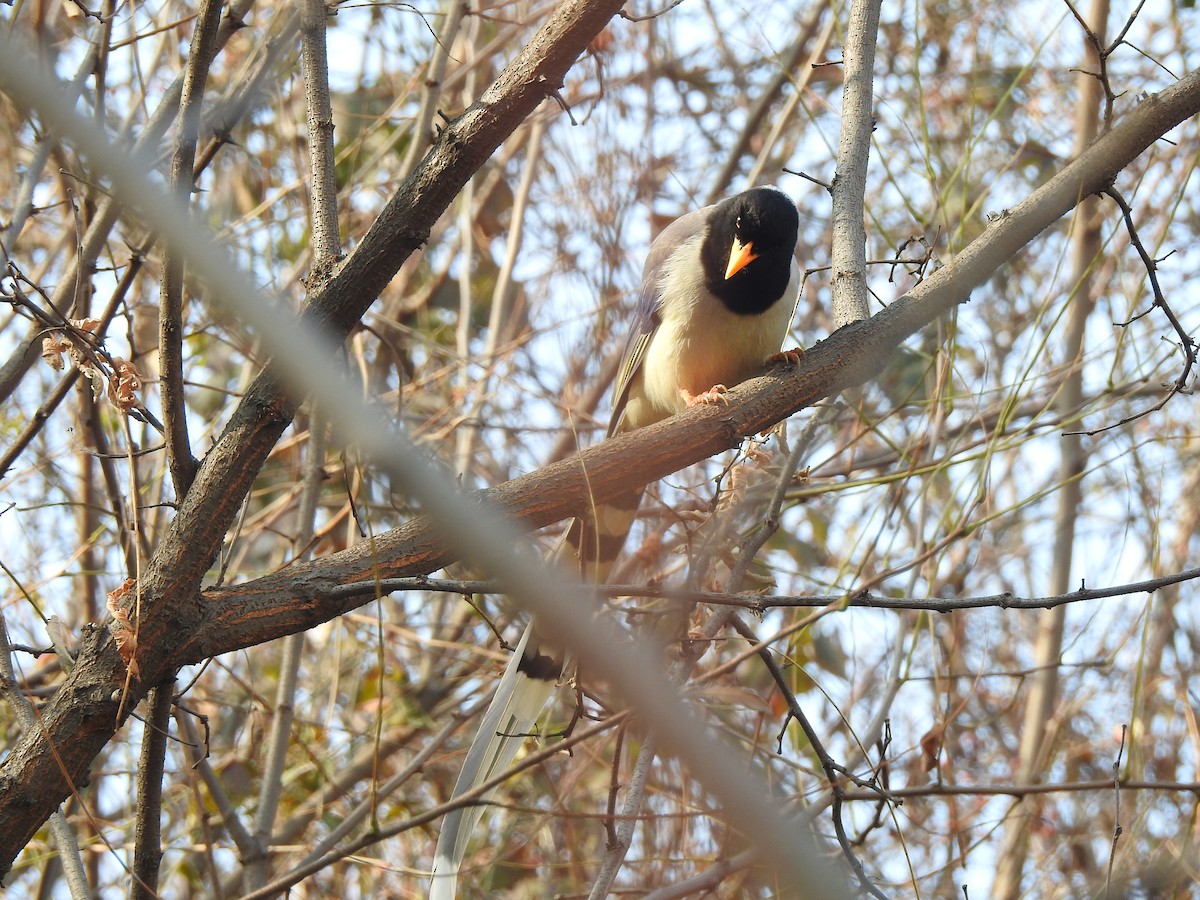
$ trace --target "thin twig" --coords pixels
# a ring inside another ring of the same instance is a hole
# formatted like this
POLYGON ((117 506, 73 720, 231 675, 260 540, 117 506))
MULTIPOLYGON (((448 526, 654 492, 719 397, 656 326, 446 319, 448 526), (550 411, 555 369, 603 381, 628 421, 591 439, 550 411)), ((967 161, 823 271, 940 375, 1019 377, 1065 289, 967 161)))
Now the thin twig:
MULTIPOLYGON (((1110 791, 1113 787, 1113 778, 1087 781, 1022 784, 1017 783, 958 785, 942 783, 900 788, 892 788, 884 792, 877 788, 865 789, 847 789, 845 798, 849 801, 877 801, 881 795, 893 801, 921 798, 955 796, 995 797, 1000 796, 1017 798, 1058 793, 1084 793, 1110 791)), ((1200 795, 1200 781, 1188 782, 1166 781, 1120 780, 1120 787, 1124 791, 1168 792, 1200 795)))
POLYGON ((636 15, 629 13, 622 9, 617 13, 620 17, 628 21, 636 23, 654 19, 660 17, 673 10, 681 4, 684 0, 673 0, 669 4, 661 9, 640 15, 636 15))
POLYGON ((589 895, 589 900, 598 900, 610 896, 611 888, 632 843, 633 832, 638 823, 647 788, 648 779, 657 750, 654 734, 650 731, 643 740, 626 791, 625 801, 622 807, 621 816, 614 829, 610 828, 610 841, 589 895))
MULTIPOLYGON (((799 71, 792 80, 792 90, 785 105, 774 118, 770 131, 762 143, 748 174, 747 183, 752 184, 758 183, 772 158, 787 157, 790 153, 786 150, 781 153, 775 149, 793 121, 795 115, 805 97, 818 61, 826 54, 843 10, 839 4, 817 4, 812 7, 812 22, 814 27, 820 20, 817 14, 828 11, 829 15, 799 71)), ((793 127, 791 131, 794 135, 800 131, 793 127)))
POLYGON ((832 795, 831 816, 837 841, 864 891, 880 900, 887 900, 886 895, 870 880, 847 835, 842 817, 842 809, 845 799, 844 781, 848 779, 861 786, 861 782, 833 759, 826 749, 818 734, 808 719, 791 689, 783 672, 773 658, 770 648, 762 645, 752 630, 737 614, 730 616, 730 625, 741 635, 758 648, 757 652, 788 705, 788 717, 794 718, 801 727, 821 766, 832 795))
MULTIPOLYGON (((1132 208, 1119 190, 1112 185, 1103 192, 1118 205, 1132 245, 1138 254, 1146 270, 1153 296, 1152 309, 1162 310, 1178 339, 1178 344, 1185 357, 1182 373, 1169 385, 1166 395, 1153 405, 1116 422, 1094 430, 1066 432, 1070 435, 1094 435, 1110 429, 1115 429, 1160 410, 1176 395, 1191 392, 1191 375, 1197 359, 1197 342, 1184 328, 1167 300, 1157 277, 1158 260, 1151 257, 1141 240, 1134 222, 1132 208)), ((1118 325, 1127 325, 1148 313, 1144 313, 1118 325)))
POLYGON ((1121 731, 1121 739, 1116 759, 1112 765, 1113 777, 1112 781, 1114 797, 1114 826, 1107 868, 1104 895, 1106 899, 1109 895, 1111 890, 1113 872, 1118 843, 1123 831, 1120 821, 1121 803, 1121 787, 1120 772, 1122 759, 1127 733, 1128 726, 1123 723, 1121 731))
MULTIPOLYGON (((963 610, 993 608, 1008 609, 1045 609, 1080 602, 1154 592, 1169 586, 1200 579, 1200 566, 1153 578, 1105 587, 1081 587, 1071 592, 1040 597, 1022 597, 1009 592, 987 595, 945 598, 931 597, 896 597, 865 592, 819 595, 777 595, 743 594, 667 588, 657 584, 615 584, 595 585, 590 588, 599 596, 611 598, 625 596, 670 599, 678 602, 703 603, 743 608, 758 614, 772 608, 822 608, 842 603, 847 608, 907 610, 926 610, 941 613, 963 610)), ((502 592, 501 586, 495 581, 454 580, 415 576, 383 579, 378 583, 385 592, 404 591, 435 591, 459 594, 484 594, 502 592)), ((331 598, 351 598, 374 592, 375 582, 355 582, 328 589, 331 598)))
POLYGON ((198 771, 211 800, 221 817, 221 825, 228 834, 238 851, 244 856, 253 851, 254 838, 242 820, 233 801, 225 790, 222 781, 209 762, 209 724, 207 718, 187 710, 181 705, 177 705, 175 719, 191 759, 191 768, 198 771), (203 723, 205 735, 203 741, 198 737, 191 719, 194 715, 203 723), (180 715, 181 711, 189 714, 180 715))
POLYGON ((605 829, 609 846, 615 845, 617 841, 616 828, 616 802, 620 787, 619 777, 622 753, 627 726, 622 724, 617 733, 613 750, 610 774, 610 781, 605 820, 605 829))

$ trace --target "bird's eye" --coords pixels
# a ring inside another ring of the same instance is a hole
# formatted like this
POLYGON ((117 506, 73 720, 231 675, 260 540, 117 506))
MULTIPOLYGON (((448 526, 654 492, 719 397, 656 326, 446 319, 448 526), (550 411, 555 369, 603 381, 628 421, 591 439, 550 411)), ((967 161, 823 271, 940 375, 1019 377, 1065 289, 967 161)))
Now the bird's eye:
POLYGON ((735 229, 740 231, 742 227, 742 218, 740 215, 735 218, 735 229))

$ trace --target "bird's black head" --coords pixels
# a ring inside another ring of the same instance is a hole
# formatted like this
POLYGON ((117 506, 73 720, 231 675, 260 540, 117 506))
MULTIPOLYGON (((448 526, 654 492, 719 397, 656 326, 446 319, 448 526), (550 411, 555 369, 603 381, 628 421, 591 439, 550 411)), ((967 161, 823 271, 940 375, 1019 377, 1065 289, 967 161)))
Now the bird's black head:
POLYGON ((762 314, 782 297, 789 281, 798 234, 799 218, 795 204, 783 193, 772 188, 754 188, 727 199, 713 208, 701 247, 701 257, 706 287, 731 311, 740 315, 762 314))

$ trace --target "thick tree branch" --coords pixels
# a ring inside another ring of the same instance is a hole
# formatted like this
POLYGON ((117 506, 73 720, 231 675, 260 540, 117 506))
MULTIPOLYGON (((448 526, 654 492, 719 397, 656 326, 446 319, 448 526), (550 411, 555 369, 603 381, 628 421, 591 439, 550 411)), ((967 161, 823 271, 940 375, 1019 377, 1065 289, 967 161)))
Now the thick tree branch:
POLYGON ((341 256, 338 224, 337 189, 335 173, 334 125, 328 78, 329 71, 326 45, 327 11, 324 0, 304 0, 302 11, 302 45, 301 66, 305 82, 310 176, 311 214, 313 260, 310 285, 320 286, 341 256))
POLYGON ((871 136, 874 129, 873 94, 873 70, 879 27, 881 0, 852 0, 844 45, 843 107, 836 174, 831 188, 833 223, 831 298, 835 328, 866 318, 869 314, 866 274, 866 228, 864 218, 864 203, 871 136))
POLYGON ((174 697, 174 681, 157 685, 150 693, 148 702, 149 712, 144 733, 137 775, 137 821, 135 831, 134 864, 131 873, 130 897, 136 900, 148 900, 158 896, 160 867, 163 854, 161 843, 162 783, 164 772, 169 723, 174 697))

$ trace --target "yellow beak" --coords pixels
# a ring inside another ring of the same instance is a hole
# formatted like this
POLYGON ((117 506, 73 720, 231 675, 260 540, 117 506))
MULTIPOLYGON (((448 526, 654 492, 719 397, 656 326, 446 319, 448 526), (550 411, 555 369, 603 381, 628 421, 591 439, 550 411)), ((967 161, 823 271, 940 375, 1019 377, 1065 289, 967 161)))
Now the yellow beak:
POLYGON ((726 281, 751 262, 757 258, 757 254, 753 252, 753 243, 749 242, 744 245, 735 237, 733 241, 726 271, 724 276, 726 281))

